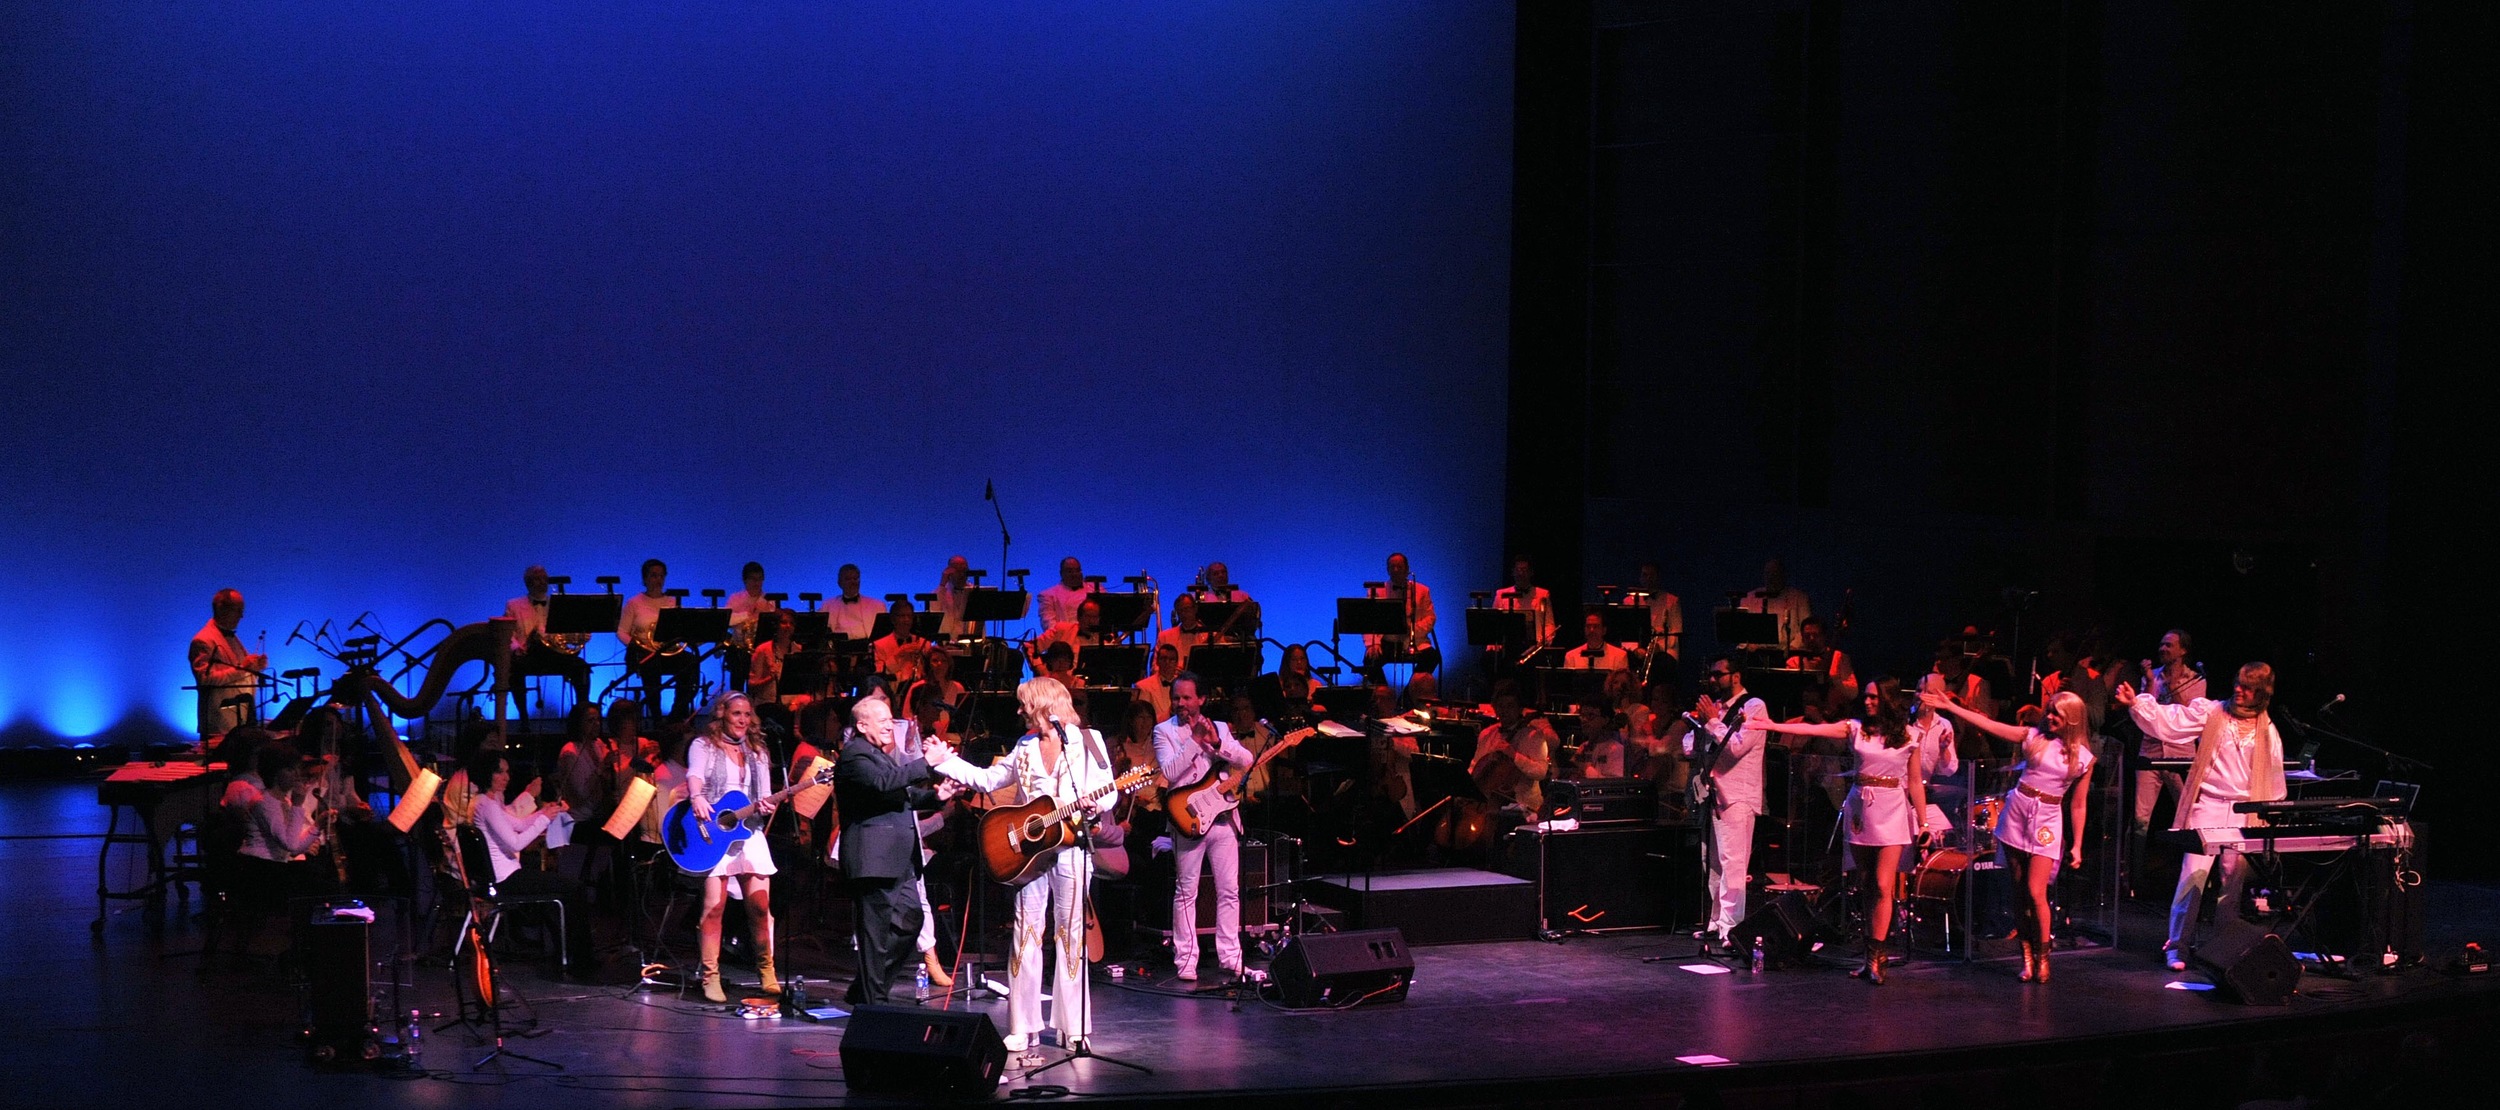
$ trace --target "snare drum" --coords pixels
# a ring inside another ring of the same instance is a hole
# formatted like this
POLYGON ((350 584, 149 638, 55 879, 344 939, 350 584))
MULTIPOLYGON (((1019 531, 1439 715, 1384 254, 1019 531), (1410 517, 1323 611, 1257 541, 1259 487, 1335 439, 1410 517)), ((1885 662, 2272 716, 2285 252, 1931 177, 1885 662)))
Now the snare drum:
POLYGON ((1913 945, 1949 951, 1957 947, 1957 937, 1968 930, 1958 926, 1965 886, 1973 856, 1968 852, 1948 847, 1929 852, 1909 876, 1906 911, 1913 945))

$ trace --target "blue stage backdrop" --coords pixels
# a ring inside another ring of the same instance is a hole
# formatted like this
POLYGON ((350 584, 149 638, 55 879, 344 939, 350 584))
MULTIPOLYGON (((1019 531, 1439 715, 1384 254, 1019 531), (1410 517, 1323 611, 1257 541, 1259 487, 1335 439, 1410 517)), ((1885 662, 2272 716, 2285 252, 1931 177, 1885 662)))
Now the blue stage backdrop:
POLYGON ((869 593, 929 590, 949 553, 995 570, 999 536, 981 488, 995 479, 1015 539, 1013 563, 1045 574, 1066 553, 1115 578, 1147 568, 1171 591, 1214 558, 1269 604, 1274 633, 1325 636, 1330 604, 1405 547, 1425 580, 1454 587, 1497 573, 1510 184, 1511 11, 1507 3, 672 4, 54 3, 13 5, 0 32, 0 266, 5 637, 0 637, 0 719, 15 734, 89 735, 117 724, 193 724, 182 647, 219 586, 240 587, 282 668, 318 661, 285 638, 296 622, 377 612, 388 630, 493 615, 532 560, 588 583, 657 555, 673 565, 672 586, 734 588, 740 563, 761 559, 776 590, 832 590, 837 565, 860 563, 869 593))

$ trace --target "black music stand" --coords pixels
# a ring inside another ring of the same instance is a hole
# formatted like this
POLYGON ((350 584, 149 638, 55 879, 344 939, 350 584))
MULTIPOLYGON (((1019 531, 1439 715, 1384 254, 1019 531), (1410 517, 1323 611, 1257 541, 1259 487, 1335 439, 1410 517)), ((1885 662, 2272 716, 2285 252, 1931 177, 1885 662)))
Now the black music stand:
POLYGON ((580 635, 615 631, 622 622, 622 596, 615 594, 590 594, 582 595, 556 594, 549 597, 549 607, 544 632, 550 635, 580 635))
POLYGON ((830 637, 830 613, 822 611, 793 612, 788 610, 781 611, 793 630, 793 642, 803 650, 823 652, 830 637))
POLYGON ((778 693, 785 697, 797 695, 821 698, 825 692, 828 671, 829 655, 822 651, 799 650, 791 653, 784 662, 783 671, 778 687, 778 693))
POLYGON ((1524 609, 1502 610, 1486 608, 1470 608, 1464 611, 1469 645, 1481 647, 1501 647, 1507 650, 1524 649, 1531 641, 1529 622, 1532 612, 1524 609))
POLYGON ((1240 601, 1212 601, 1201 598, 1197 604, 1198 617, 1202 628, 1209 630, 1225 629, 1244 605, 1240 601))
POLYGON ((1789 668, 1746 667, 1742 672, 1747 693, 1762 698, 1769 713, 1776 719, 1785 719, 1796 716, 1800 712, 1807 692, 1829 677, 1823 673, 1789 668))
POLYGON ((1603 619, 1608 641, 1619 644, 1645 644, 1652 634, 1650 613, 1646 606, 1614 605, 1591 605, 1583 612, 1597 612, 1603 619))
POLYGON ((1765 644, 1776 645, 1782 643, 1779 614, 1730 609, 1721 609, 1714 612, 1714 629, 1717 642, 1724 647, 1765 644))
POLYGON ((1129 687, 1146 675, 1148 648, 1143 645, 1110 644, 1084 647, 1078 654, 1077 674, 1090 686, 1129 687))
POLYGON ((1022 589, 1011 590, 980 587, 971 587, 964 592, 965 601, 962 619, 965 623, 979 625, 1001 622, 1011 622, 1023 620, 1030 608, 1030 594, 1022 589))
POLYGON ((1134 633, 1144 629, 1154 614, 1153 595, 1140 592, 1120 593, 1096 592, 1088 596, 1099 606, 1102 628, 1125 633, 1134 633))
POLYGON ((663 643, 681 643, 689 645, 708 645, 725 640, 729 630, 730 610, 717 608, 690 608, 682 605, 658 611, 653 638, 663 643))
POLYGON ((1613 672, 1597 669, 1571 669, 1559 667, 1540 667, 1530 670, 1536 681, 1538 705, 1549 712, 1560 712, 1563 707, 1605 703, 1604 686, 1606 676, 1613 672))
POLYGON ((1082 692, 1084 699, 1084 716, 1087 726, 1105 734, 1106 738, 1123 736, 1129 713, 1138 700, 1138 693, 1129 686, 1092 686, 1082 692))
POLYGON ((1374 635, 1402 637, 1408 633, 1404 601, 1393 598, 1338 598, 1336 604, 1335 635, 1374 635))
POLYGON ((1258 645, 1241 643, 1237 644, 1200 644, 1189 653, 1188 668, 1202 680, 1227 695, 1246 691, 1256 675, 1258 664, 1258 645))

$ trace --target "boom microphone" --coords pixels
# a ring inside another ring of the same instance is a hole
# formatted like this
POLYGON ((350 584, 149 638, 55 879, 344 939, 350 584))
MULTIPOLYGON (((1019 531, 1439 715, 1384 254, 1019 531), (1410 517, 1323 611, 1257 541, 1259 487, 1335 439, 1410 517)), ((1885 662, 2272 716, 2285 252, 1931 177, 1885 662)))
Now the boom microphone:
POLYGON ((2347 700, 2346 695, 2339 693, 2317 710, 2313 715, 2322 716, 2329 712, 2336 706, 2347 700))

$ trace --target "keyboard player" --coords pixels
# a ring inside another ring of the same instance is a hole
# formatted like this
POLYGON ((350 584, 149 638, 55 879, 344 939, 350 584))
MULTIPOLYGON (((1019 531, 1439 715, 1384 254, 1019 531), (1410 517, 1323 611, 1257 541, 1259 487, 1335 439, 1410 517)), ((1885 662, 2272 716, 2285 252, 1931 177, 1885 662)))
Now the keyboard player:
MULTIPOLYGON (((2257 822, 2256 816, 2234 812, 2235 804, 2247 801, 2280 801, 2287 796, 2281 739, 2267 712, 2274 689, 2274 672, 2268 663, 2252 662, 2239 669, 2227 703, 2198 697, 2183 704, 2165 704, 2122 683, 2113 698, 2127 709, 2148 740, 2195 744, 2195 755, 2182 789, 2183 802, 2171 828, 2175 830, 2238 829, 2257 822)), ((2200 848, 2184 856, 2169 915, 2169 936, 2162 949, 2165 962, 2171 971, 2183 971, 2193 950, 2197 911, 2217 858, 2200 848)), ((2222 856, 2221 898, 2226 902, 2236 897, 2246 869, 2237 852, 2222 856)))

